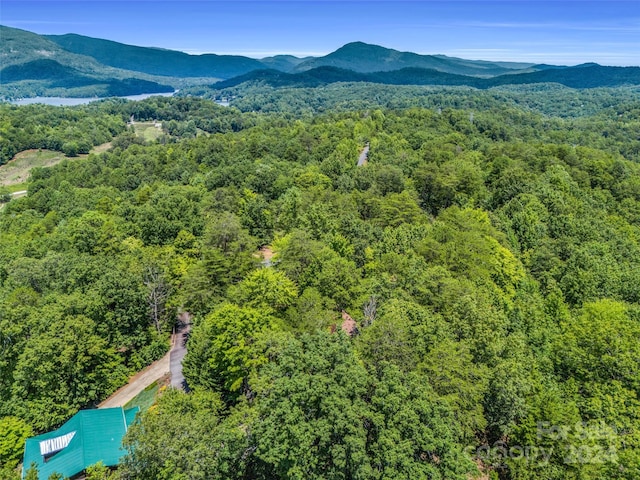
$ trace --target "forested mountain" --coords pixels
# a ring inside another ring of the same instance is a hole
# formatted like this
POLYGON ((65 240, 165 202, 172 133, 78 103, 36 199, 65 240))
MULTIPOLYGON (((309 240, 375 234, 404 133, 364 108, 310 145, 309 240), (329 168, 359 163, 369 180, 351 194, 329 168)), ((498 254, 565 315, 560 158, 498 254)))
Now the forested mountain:
POLYGON ((82 69, 86 72, 97 72, 104 68, 93 58, 69 52, 43 36, 23 30, 0 25, 0 33, 2 40, 0 47, 0 65, 4 68, 8 66, 17 65, 44 59, 53 59, 60 64, 78 69, 82 69))
POLYGON ((50 35, 46 37, 68 51, 89 56, 106 65, 119 68, 143 72, 148 74, 175 77, 209 77, 224 79, 243 74, 256 69, 265 68, 259 60, 241 56, 208 54, 200 55, 190 55, 182 52, 162 49, 127 45, 112 41, 94 38, 73 34, 66 35, 50 35))
POLYGON ((70 52, 91 56, 103 64, 130 70, 138 70, 149 74, 179 77, 183 76, 230 78, 267 67, 286 72, 294 71, 303 71, 323 66, 330 66, 358 72, 374 72, 396 70, 407 68, 428 68, 447 73, 482 76, 492 76, 533 67, 533 64, 466 60, 440 55, 419 55, 414 53, 402 52, 360 42, 350 43, 323 57, 303 59, 288 55, 281 55, 260 60, 239 56, 206 54, 200 55, 189 55, 182 52, 153 48, 132 46, 110 41, 72 34, 65 35, 51 35, 45 36, 70 52))
POLYGON ((364 82, 399 85, 429 85, 466 86, 483 89, 499 86, 510 85, 548 83, 555 83, 574 88, 612 87, 626 85, 640 85, 640 67, 609 67, 590 64, 573 67, 547 69, 535 72, 503 75, 490 78, 484 78, 446 73, 434 69, 412 68, 404 68, 400 70, 361 73, 336 67, 324 66, 298 73, 286 73, 273 70, 258 70, 212 85, 217 90, 236 86, 246 82, 277 87, 315 87, 340 82, 364 82))
POLYGON ((259 60, 260 62, 265 67, 285 72, 291 72, 301 63, 314 57, 307 57, 301 58, 290 55, 276 55, 271 57, 266 57, 259 60))
POLYGON ((246 112, 197 98, 153 98, 140 102, 110 100, 75 108, 1 106, 3 136, 27 146, 54 135, 62 137, 74 118, 80 135, 109 128, 114 137, 110 151, 32 172, 27 197, 7 202, 0 211, 0 425, 0 460, 5 478, 14 478, 23 437, 58 426, 79 409, 93 406, 125 381, 128 375, 164 353, 177 310, 195 314, 183 370, 192 393, 167 390, 127 433, 123 464, 112 479, 397 479, 640 479, 640 307, 640 96, 636 89, 581 91, 543 86, 526 94, 524 87, 487 91, 350 84, 316 89, 264 89, 238 101, 246 112), (163 136, 150 145, 123 126, 132 113, 138 120, 155 119, 163 123, 163 136), (275 256, 263 264, 257 250, 267 245, 275 256), (355 166, 365 144, 370 146, 367 165, 355 166), (563 118, 553 111, 565 105, 563 118))
POLYGON ((403 52, 361 42, 354 42, 345 45, 337 50, 323 57, 309 59, 295 67, 298 72, 324 66, 335 67, 362 73, 398 70, 409 68, 432 69, 440 72, 464 75, 483 76, 494 76, 532 67, 534 64, 466 60, 442 55, 421 55, 409 52, 403 52))
POLYGON ((545 83, 557 83, 574 88, 614 87, 625 85, 640 85, 640 67, 619 67, 603 66, 595 64, 585 64, 572 67, 544 69, 540 71, 515 75, 505 75, 486 80, 488 86, 545 83))
POLYGON ((142 93, 157 93, 174 91, 172 87, 157 82, 137 72, 121 70, 103 65, 91 57, 77 54, 67 51, 42 36, 22 30, 0 26, 0 96, 11 98, 15 97, 59 94, 63 96, 99 96, 132 95, 142 93))

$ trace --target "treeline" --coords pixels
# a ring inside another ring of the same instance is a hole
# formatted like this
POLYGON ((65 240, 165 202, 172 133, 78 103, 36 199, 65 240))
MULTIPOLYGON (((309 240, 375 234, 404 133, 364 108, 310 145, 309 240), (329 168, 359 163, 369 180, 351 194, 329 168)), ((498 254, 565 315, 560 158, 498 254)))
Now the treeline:
POLYGON ((140 102, 123 102, 118 109, 126 115, 133 115, 135 120, 157 120, 162 121, 164 130, 171 136, 181 138, 194 137, 199 133, 205 133, 210 134, 237 131, 256 125, 267 120, 256 115, 247 114, 243 115, 235 108, 224 108, 209 100, 192 97, 173 98, 163 97, 152 97, 140 102))
POLYGON ((623 110, 626 104, 638 102, 640 91, 639 87, 579 89, 574 89, 551 83, 532 85, 506 85, 485 90, 465 87, 387 85, 354 83, 341 83, 313 88, 295 87, 277 87, 244 83, 233 87, 222 88, 217 85, 185 88, 179 92, 179 96, 192 95, 215 99, 232 99, 232 105, 243 111, 251 111, 302 114, 315 114, 330 111, 351 111, 360 109, 421 107, 426 108, 491 108, 515 106, 550 116, 563 118, 591 116, 613 107, 623 110))
POLYGON ((640 84, 640 67, 611 67, 594 64, 586 64, 573 67, 554 67, 526 73, 517 73, 511 72, 489 78, 484 78, 477 76, 446 73, 437 69, 413 67, 373 72, 353 71, 350 67, 342 68, 326 65, 295 73, 287 73, 272 69, 255 70, 236 77, 218 82, 214 87, 221 89, 232 87, 245 83, 278 87, 315 87, 328 85, 333 83, 358 82, 366 82, 374 84, 399 85, 454 86, 464 86, 482 89, 507 85, 532 85, 548 83, 554 83, 573 88, 590 88, 627 86, 640 84))
POLYGON ((39 105, 32 105, 19 107, 0 103, 0 166, 10 160, 15 154, 28 149, 47 149, 60 151, 73 155, 80 153, 88 153, 93 146, 108 142, 116 135, 125 130, 125 123, 120 115, 113 115, 98 111, 92 106, 87 106, 67 108, 39 105))
MULTIPOLYGON (((27 197, 9 203, 0 214, 0 328, 2 335, 0 401, 1 421, 15 432, 42 431, 59 424, 79 408, 92 405, 122 382, 128 372, 163 353, 175 312, 181 308, 196 315, 184 372, 193 393, 167 392, 125 437, 126 456, 117 478, 199 479, 420 478, 464 479, 482 476, 506 479, 634 479, 640 477, 640 376, 640 287, 640 175, 633 139, 620 133, 635 125, 637 112, 625 107, 617 126, 606 109, 582 122, 547 118, 515 107, 481 112, 447 108, 374 109, 294 119, 243 114, 200 103, 202 109, 241 126, 161 145, 117 145, 109 152, 34 172, 27 197), (275 254, 270 263, 261 263, 257 250, 267 244, 275 254), (356 168, 358 153, 369 142, 369 164, 356 168), (601 122, 609 134, 593 127, 601 122)), ((160 118, 161 107, 179 112, 182 100, 159 100, 142 116, 160 118)), ((0 451, 7 466, 19 460, 20 444, 0 451)), ((201 121, 187 113, 175 122, 201 121)))

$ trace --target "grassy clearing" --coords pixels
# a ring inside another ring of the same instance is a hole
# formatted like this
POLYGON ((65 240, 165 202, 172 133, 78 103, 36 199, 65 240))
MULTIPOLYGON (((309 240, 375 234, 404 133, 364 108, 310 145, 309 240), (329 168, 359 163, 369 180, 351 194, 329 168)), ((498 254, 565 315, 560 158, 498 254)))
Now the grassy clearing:
POLYGON ((28 188, 28 183, 26 182, 24 183, 20 183, 7 186, 6 187, 7 190, 11 193, 26 191, 28 188))
MULTIPOLYGON (((8 164, 0 166, 0 186, 5 186, 10 187, 21 184, 25 184, 29 178, 30 170, 35 167, 48 167, 57 164, 66 158, 64 153, 47 150, 29 150, 18 153, 8 164)), ((17 190, 25 189, 24 187, 17 190)))
POLYGON ((111 148, 112 144, 113 143, 109 142, 93 147, 90 151, 90 153, 97 154, 103 153, 111 148))
POLYGON ((134 122, 134 127, 136 135, 143 138, 147 142, 152 143, 160 137, 163 133, 161 128, 158 128, 154 122, 134 122))
MULTIPOLYGON (((66 157, 63 153, 55 151, 43 149, 39 150, 33 149, 18 153, 13 159, 6 164, 0 166, 0 186, 4 187, 8 187, 11 192, 26 190, 31 169, 35 167, 50 167, 66 159, 74 160, 72 159, 86 158, 88 155, 80 155, 76 157, 66 157)), ((98 154, 107 151, 111 146, 111 142, 93 147, 91 153, 98 154)))
POLYGON ((135 397, 127 403, 125 404, 124 408, 127 409, 139 406, 141 411, 145 411, 149 409, 155 402, 156 396, 159 389, 158 382, 154 382, 147 387, 135 397))

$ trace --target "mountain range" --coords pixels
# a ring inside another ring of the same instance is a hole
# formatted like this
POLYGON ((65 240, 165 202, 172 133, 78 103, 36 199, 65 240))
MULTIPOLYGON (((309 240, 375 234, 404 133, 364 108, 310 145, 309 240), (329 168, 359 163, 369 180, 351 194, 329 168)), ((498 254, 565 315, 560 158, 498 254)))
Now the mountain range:
POLYGON ((308 59, 295 67, 293 71, 300 72, 319 67, 335 67, 362 73, 400 70, 406 68, 417 68, 430 69, 445 73, 449 73, 473 76, 495 76, 533 67, 533 64, 468 60, 440 55, 421 55, 409 52, 403 52, 361 42, 354 42, 345 45, 334 52, 322 57, 308 59))
POLYGON ((177 51, 128 45, 112 41, 73 34, 59 35, 41 35, 0 25, 0 97, 47 95, 72 96, 103 96, 166 92, 185 86, 213 84, 214 88, 225 88, 249 81, 272 86, 317 86, 335 82, 367 82, 410 85, 464 85, 481 88, 512 84, 556 82, 574 88, 584 88, 640 84, 640 67, 608 67, 592 64, 571 67, 512 62, 500 62, 469 60, 441 55, 423 55, 395 50, 359 42, 350 43, 325 56, 300 58, 288 54, 258 59, 243 56, 210 54, 192 55, 177 51))
POLYGON ((162 83, 143 73, 114 68, 103 64, 90 56, 80 55, 68 51, 42 36, 22 30, 0 26, 0 98, 5 97, 11 98, 43 95, 72 96, 109 96, 169 92, 175 90, 171 85, 162 83))
POLYGON ((410 67, 435 69, 442 72, 476 76, 492 76, 532 67, 532 64, 504 64, 497 62, 475 61, 443 56, 421 55, 408 52, 401 52, 391 49, 359 42, 350 43, 325 56, 301 58, 289 55, 270 56, 260 60, 241 56, 207 54, 199 55, 191 55, 181 52, 154 48, 131 46, 115 42, 72 34, 45 37, 71 53, 90 56, 105 65, 123 69, 141 71, 148 74, 178 77, 216 77, 222 79, 227 79, 259 69, 270 68, 289 73, 305 71, 324 66, 331 66, 363 73, 397 70, 410 67))
POLYGON ((626 85, 640 85, 640 67, 606 67, 595 64, 585 64, 571 67, 552 68, 517 74, 508 74, 487 78, 447 73, 431 69, 410 67, 398 70, 362 73, 335 67, 322 66, 298 73, 287 73, 271 69, 254 71, 231 79, 218 82, 210 87, 217 89, 223 89, 237 86, 244 83, 266 85, 277 88, 284 87, 316 87, 339 82, 364 82, 395 85, 467 86, 482 89, 507 85, 547 83, 555 83, 574 88, 616 87, 626 85))

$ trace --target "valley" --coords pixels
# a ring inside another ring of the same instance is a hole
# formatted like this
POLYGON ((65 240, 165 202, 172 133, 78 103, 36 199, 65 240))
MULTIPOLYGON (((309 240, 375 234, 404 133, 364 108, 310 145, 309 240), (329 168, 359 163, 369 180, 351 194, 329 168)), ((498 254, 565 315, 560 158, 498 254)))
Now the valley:
MULTIPOLYGON (((154 478, 156 469, 169 468, 178 474, 237 478, 225 470, 225 455, 238 456, 235 471, 253 478, 289 478, 288 463, 313 471, 319 458, 333 471, 368 471, 380 456, 390 461, 384 473, 399 479, 410 469, 424 469, 439 478, 466 480, 501 471, 506 479, 580 469, 585 478, 622 478, 636 467, 633 400, 637 398, 638 274, 640 139, 632 136, 640 117, 640 92, 630 87, 578 91, 566 87, 489 91, 443 87, 395 87, 354 83, 313 89, 281 89, 252 85, 236 89, 236 107, 222 107, 207 99, 155 96, 139 101, 112 99, 74 107, 4 106, 5 129, 10 144, 34 144, 75 127, 83 135, 109 131, 109 139, 69 162, 60 151, 31 149, 0 168, 22 183, 32 167, 28 190, 0 209, 0 328, 5 338, 0 389, 0 421, 37 434, 52 429, 81 409, 127 404, 146 408, 124 438, 125 457, 112 478, 154 478), (598 448, 618 451, 617 460, 568 466, 561 457, 536 467, 508 457, 496 468, 484 450, 508 431, 510 448, 526 443, 538 430, 531 418, 553 418, 571 433, 544 446, 562 452, 586 445, 573 420, 594 432, 597 424, 616 421, 627 430, 598 430, 598 448), (179 357, 168 352, 177 311, 191 311, 193 326, 179 357), (168 387, 167 373, 180 366, 191 393, 168 387), (604 399, 619 404, 630 402, 630 410, 594 411, 589 406, 604 399), (336 447, 362 450, 345 466, 330 452, 336 447), (406 452, 380 447, 386 434, 403 439, 406 452), (286 450, 274 449, 272 437, 286 436, 286 450), (599 354, 600 349, 611 351, 612 374, 599 354), (438 453, 439 461, 420 456, 426 447, 438 453), (183 457, 201 449, 207 452, 206 459, 183 457), (43 398, 55 398, 58 409, 53 411, 43 398), (289 454, 304 443, 305 453, 289 454)), ((17 461, 7 460, 9 479, 17 461)), ((17 459, 21 442, 10 450, 17 459)))
MULTIPOLYGON (((186 49, 191 31, 207 27, 201 43, 226 29, 223 54, 193 54, 62 33, 51 23, 47 35, 0 26, 0 383, 0 480, 62 480, 62 475, 97 480, 323 480, 327 479, 538 480, 638 480, 640 467, 640 67, 590 63, 562 65, 535 62, 536 51, 521 61, 508 61, 510 49, 521 48, 530 29, 558 49, 605 31, 612 43, 636 25, 575 23, 550 21, 548 11, 530 12, 525 24, 497 17, 530 4, 504 2, 490 12, 441 2, 432 13, 452 13, 440 23, 417 16, 400 21, 408 10, 434 9, 434 2, 371 3, 333 2, 331 8, 351 15, 325 15, 316 2, 243 3, 241 15, 228 17, 237 4, 167 2, 156 17, 148 2, 81 2, 56 4, 72 20, 91 4, 106 22, 114 12, 143 10, 145 15, 119 16, 112 25, 162 23, 138 36, 151 43, 157 30, 168 43, 173 24, 190 19, 173 45, 186 49), (332 35, 366 23, 368 39, 388 39, 368 26, 382 10, 384 25, 400 22, 394 36, 447 28, 449 43, 466 34, 474 41, 454 51, 479 57, 488 52, 503 60, 469 60, 451 55, 421 54, 343 39, 326 54, 307 42, 308 21, 327 17, 332 35), (294 56, 267 46, 288 19, 287 29, 304 29, 294 56), (488 49, 477 32, 497 35, 517 31, 517 40, 488 49), (87 435, 81 420, 110 417, 87 435), (193 11, 210 13, 216 29, 193 19, 193 11), (261 40, 249 50, 242 37, 256 30, 261 40), (469 9, 485 21, 458 19, 469 9), (260 53, 264 58, 235 55, 233 51, 260 53)), ((616 11, 615 1, 597 14, 616 11)))

